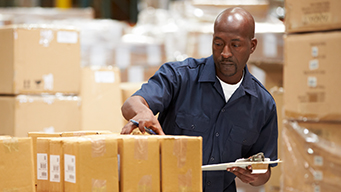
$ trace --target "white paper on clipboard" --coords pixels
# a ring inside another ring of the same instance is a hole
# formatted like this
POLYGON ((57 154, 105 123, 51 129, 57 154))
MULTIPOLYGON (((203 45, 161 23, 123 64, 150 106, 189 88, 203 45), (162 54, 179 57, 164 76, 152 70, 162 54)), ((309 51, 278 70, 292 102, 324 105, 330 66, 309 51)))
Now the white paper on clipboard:
MULTIPOLYGON (((234 167, 238 167, 245 168, 250 165, 258 165, 271 164, 283 162, 279 160, 271 161, 270 160, 266 158, 264 161, 260 162, 250 162, 252 161, 244 162, 237 162, 239 161, 234 162, 217 164, 207 165, 203 165, 202 167, 202 171, 214 171, 225 170, 228 168, 234 167)), ((253 173, 264 173, 268 170, 266 169, 256 169, 251 172, 253 173)))

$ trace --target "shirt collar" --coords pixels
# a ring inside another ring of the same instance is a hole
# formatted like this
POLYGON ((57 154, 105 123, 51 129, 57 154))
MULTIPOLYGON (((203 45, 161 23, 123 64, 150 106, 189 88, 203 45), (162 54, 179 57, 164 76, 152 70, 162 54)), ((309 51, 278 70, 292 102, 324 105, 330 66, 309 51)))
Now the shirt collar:
MULTIPOLYGON (((215 63, 214 65, 213 55, 211 55, 211 56, 207 58, 203 69, 201 72, 198 82, 215 82, 216 80, 215 63)), ((244 69, 245 74, 244 79, 241 84, 241 86, 245 91, 246 92, 253 96, 257 97, 255 85, 254 86, 255 81, 256 81, 254 76, 249 72, 247 65, 246 65, 244 69)))

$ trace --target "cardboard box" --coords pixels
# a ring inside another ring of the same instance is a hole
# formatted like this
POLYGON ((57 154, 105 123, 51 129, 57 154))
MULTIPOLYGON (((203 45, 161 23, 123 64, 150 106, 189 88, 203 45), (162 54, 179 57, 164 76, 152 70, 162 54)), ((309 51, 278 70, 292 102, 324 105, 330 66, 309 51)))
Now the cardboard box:
POLYGON ((79 131, 70 131, 62 132, 61 135, 63 137, 75 137, 91 135, 97 135, 106 134, 110 134, 113 132, 106 130, 83 130, 79 131))
POLYGON ((0 46, 0 94, 35 94, 46 93, 53 94, 57 93, 72 94, 79 94, 80 86, 80 54, 79 31, 74 29, 58 28, 51 25, 17 25, 13 26, 0 28, 0 41, 2 42, 0 46))
POLYGON ((118 191, 119 186, 118 183, 118 171, 117 148, 117 140, 112 138, 99 136, 95 137, 81 137, 64 140, 64 181, 65 192, 78 192, 107 191, 118 191))
POLYGON ((50 151, 49 164, 50 164, 49 171, 50 178, 49 183, 49 191, 52 192, 64 192, 64 155, 63 144, 63 140, 68 139, 66 138, 50 138, 49 143, 49 153, 50 151))
POLYGON ((338 52, 341 48, 341 31, 333 31, 335 32, 312 33, 293 35, 287 35, 285 38, 285 54, 284 77, 284 88, 285 92, 284 96, 285 114, 286 118, 299 119, 304 119, 318 121, 341 121, 341 104, 339 101, 339 95, 341 95, 341 90, 339 84, 341 78, 340 74, 341 70, 341 66, 339 63, 341 56, 338 52))
POLYGON ((80 130, 81 116, 80 98, 75 96, 64 96, 44 95, 40 96, 34 95, 20 95, 16 96, 0 96, 0 108, 3 109, 0 113, 0 121, 2 122, 0 125, 0 134, 5 134, 13 136, 27 136, 27 132, 58 132, 74 130, 80 130))
POLYGON ((37 184, 37 141, 38 137, 42 138, 43 137, 50 137, 48 138, 55 137, 61 137, 61 133, 53 133, 37 132, 28 132, 28 137, 31 137, 32 139, 33 150, 34 166, 34 172, 35 184, 37 184))
POLYGON ((118 140, 118 149, 120 157, 120 192, 135 191, 160 191, 160 151, 158 137, 154 136, 147 136, 141 135, 137 136, 128 135, 130 136, 120 136, 118 140))
POLYGON ((0 191, 33 192, 35 192, 34 173, 33 157, 32 146, 32 139, 28 137, 0 137, 0 158, 1 156, 0 165, 0 191))
POLYGON ((202 164, 202 137, 175 136, 174 137, 168 136, 160 137, 161 157, 161 176, 162 180, 161 185, 161 191, 165 192, 180 191, 195 191, 199 192, 202 191, 202 172, 201 168, 202 164))
POLYGON ((122 102, 122 96, 120 88, 120 84, 121 80, 120 75, 120 71, 118 68, 108 67, 83 67, 82 70, 82 84, 81 88, 82 108, 82 130, 110 130, 113 132, 120 132, 123 126, 122 121, 121 108, 122 102))
POLYGON ((36 147, 37 152, 36 157, 37 155, 37 165, 36 163, 37 169, 37 192, 49 192, 49 183, 50 177, 49 173, 50 169, 49 170, 50 162, 49 164, 50 159, 49 146, 49 138, 43 137, 39 138, 38 136, 36 143, 37 149, 36 147))
POLYGON ((341 12, 338 10, 341 6, 341 2, 338 0, 299 0, 301 1, 293 0, 285 0, 285 18, 286 32, 288 33, 305 32, 320 31, 324 30, 341 29, 341 12))
POLYGON ((340 181, 341 174, 339 170, 341 169, 341 163, 340 159, 341 155, 341 144, 340 140, 341 134, 340 123, 305 122, 296 121, 286 121, 283 127, 283 136, 282 149, 283 155, 282 172, 282 191, 324 191, 333 192, 339 191, 341 186, 340 181))

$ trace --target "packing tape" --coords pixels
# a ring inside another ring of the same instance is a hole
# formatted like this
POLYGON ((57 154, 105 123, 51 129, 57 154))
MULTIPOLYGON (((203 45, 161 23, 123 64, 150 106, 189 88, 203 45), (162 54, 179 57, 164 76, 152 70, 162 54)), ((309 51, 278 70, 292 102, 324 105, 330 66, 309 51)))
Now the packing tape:
POLYGON ((179 192, 188 192, 192 191, 192 170, 190 169, 186 172, 188 173, 183 174, 179 174, 178 176, 178 180, 179 192))
POLYGON ((148 192, 152 191, 152 175, 144 175, 140 180, 138 184, 138 190, 136 191, 141 192, 148 192))
POLYGON ((107 182, 106 180, 102 180, 92 179, 92 192, 107 192, 107 188, 106 184, 107 182))
POLYGON ((5 151, 10 153, 13 152, 19 151, 19 148, 18 139, 14 137, 9 138, 7 140, 7 138, 3 140, 3 144, 5 148, 5 151))
POLYGON ((140 136, 141 137, 137 137, 133 138, 135 139, 134 145, 135 143, 134 157, 135 159, 142 160, 147 160, 148 158, 148 137, 140 136))
POLYGON ((177 158, 177 164, 178 168, 180 168, 184 166, 186 162, 187 144, 187 139, 185 138, 175 138, 174 144, 173 155, 175 155, 177 158))
POLYGON ((17 192, 22 191, 18 189, 20 188, 12 188, 10 189, 3 189, 3 191, 1 192, 17 192))
POLYGON ((106 146, 105 139, 103 138, 90 138, 92 146, 92 157, 98 157, 103 156, 106 152, 106 146))

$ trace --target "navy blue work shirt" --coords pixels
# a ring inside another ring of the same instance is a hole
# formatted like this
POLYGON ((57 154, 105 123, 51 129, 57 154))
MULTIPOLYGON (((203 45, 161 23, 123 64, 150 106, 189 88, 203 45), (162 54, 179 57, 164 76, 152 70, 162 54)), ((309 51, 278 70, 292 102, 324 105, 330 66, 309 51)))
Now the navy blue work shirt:
MULTIPOLYGON (((159 112, 159 121, 165 134, 174 135, 202 136, 203 140, 203 165, 232 162, 239 158, 246 158, 259 152, 263 152, 265 156, 273 160, 277 160, 277 140, 278 134, 276 105, 274 100, 271 95, 255 77, 249 73, 247 66, 245 67, 244 72, 245 76, 241 84, 233 94, 227 103, 220 83, 216 76, 214 61, 212 55, 211 57, 199 59, 189 58, 181 62, 171 62, 163 64, 153 77, 137 91, 134 95, 139 95, 144 98, 155 115, 159 112)), ((235 192, 236 190, 234 179, 235 175, 227 171, 203 171, 203 191, 208 192, 235 192)))

